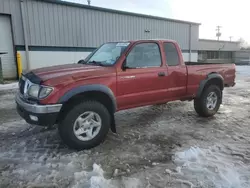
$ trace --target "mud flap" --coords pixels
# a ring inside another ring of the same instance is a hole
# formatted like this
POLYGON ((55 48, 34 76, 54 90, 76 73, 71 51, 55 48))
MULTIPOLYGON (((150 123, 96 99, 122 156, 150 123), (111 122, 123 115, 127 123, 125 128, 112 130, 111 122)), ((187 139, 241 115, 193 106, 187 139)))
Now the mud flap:
POLYGON ((114 114, 112 115, 111 116, 111 127, 110 128, 113 133, 117 133, 116 130, 116 126, 114 114))
POLYGON ((221 92, 220 104, 222 104, 223 98, 223 91, 221 91, 221 92))

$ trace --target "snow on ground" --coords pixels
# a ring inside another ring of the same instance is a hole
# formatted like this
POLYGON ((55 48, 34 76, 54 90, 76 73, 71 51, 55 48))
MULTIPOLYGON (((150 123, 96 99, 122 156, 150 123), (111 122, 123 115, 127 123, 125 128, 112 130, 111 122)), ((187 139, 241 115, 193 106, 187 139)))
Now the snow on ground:
MULTIPOLYGON (((250 166, 247 166, 241 161, 239 159, 240 154, 234 156, 230 156, 230 154, 226 152, 226 148, 218 146, 214 146, 207 149, 202 149, 198 147, 192 147, 189 149, 175 154, 174 161, 177 166, 178 172, 189 179, 197 178, 199 182, 198 182, 201 187, 209 187, 232 188, 245 188, 250 187, 250 166)), ((241 154, 243 157, 244 149, 241 154)), ((191 181, 189 185, 192 185, 191 181)))
POLYGON ((17 89, 18 87, 18 82, 13 82, 15 83, 4 84, 0 84, 0 91, 13 89, 17 89))
POLYGON ((194 187, 201 188, 241 188, 250 187, 250 131, 249 127, 250 97, 250 67, 242 66, 237 68, 237 83, 235 87, 225 89, 222 107, 216 116, 211 118, 199 118, 194 111, 192 102, 174 102, 167 104, 144 107, 120 112, 116 114, 116 119, 118 134, 109 133, 105 142, 99 146, 90 150, 77 152, 69 149, 62 143, 57 132, 56 127, 51 129, 29 125, 18 116, 15 109, 14 95, 13 91, 0 93, 0 187, 48 187, 99 188, 149 188, 153 187, 182 188, 194 187))
POLYGON ((236 70, 238 74, 239 75, 250 76, 249 66, 236 66, 236 70))

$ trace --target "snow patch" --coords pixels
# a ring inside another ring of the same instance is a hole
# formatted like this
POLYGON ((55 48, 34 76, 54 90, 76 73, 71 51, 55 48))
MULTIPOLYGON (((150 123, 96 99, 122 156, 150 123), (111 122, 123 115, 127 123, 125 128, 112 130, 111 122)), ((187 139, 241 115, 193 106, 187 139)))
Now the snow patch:
POLYGON ((237 74, 246 76, 250 76, 250 71, 249 73, 250 66, 236 66, 236 70, 237 74))
POLYGON ((244 188, 250 186, 250 166, 245 166, 243 162, 233 156, 229 156, 221 151, 220 152, 220 147, 215 147, 207 149, 202 149, 198 147, 191 147, 191 148, 181 152, 177 152, 174 157, 174 161, 177 166, 176 171, 186 179, 190 180, 190 187, 192 185, 191 181, 200 180, 200 186, 210 187, 210 186, 218 188, 244 188))
POLYGON ((179 164, 180 162, 185 163, 187 161, 193 161, 193 162, 198 160, 200 155, 203 155, 204 154, 202 150, 199 148, 195 147, 191 147, 191 148, 183 152, 180 152, 176 154, 176 163, 178 160, 179 164))
POLYGON ((232 113, 232 110, 228 108, 223 105, 222 106, 221 104, 220 109, 218 113, 227 114, 232 113))
POLYGON ((119 187, 128 188, 137 188, 140 186, 140 182, 138 179, 134 178, 124 178, 124 176, 121 180, 109 179, 105 179, 103 170, 100 165, 94 164, 93 165, 93 170, 90 172, 83 171, 74 173, 74 179, 75 183, 72 188, 80 188, 84 187, 95 188, 115 188, 119 187))
POLYGON ((13 82, 15 83, 5 84, 0 84, 0 91, 6 90, 17 89, 18 87, 18 82, 13 82))

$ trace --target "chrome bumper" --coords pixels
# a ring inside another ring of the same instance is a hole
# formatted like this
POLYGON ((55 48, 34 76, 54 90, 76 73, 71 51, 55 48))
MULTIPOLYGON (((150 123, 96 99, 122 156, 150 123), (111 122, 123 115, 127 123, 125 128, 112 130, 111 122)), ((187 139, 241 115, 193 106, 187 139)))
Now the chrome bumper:
POLYGON ((52 113, 60 112, 61 108, 62 108, 62 104, 45 105, 31 104, 30 104, 26 102, 22 100, 24 99, 21 99, 20 94, 17 94, 16 97, 16 103, 21 107, 28 112, 39 114, 43 114, 52 113))

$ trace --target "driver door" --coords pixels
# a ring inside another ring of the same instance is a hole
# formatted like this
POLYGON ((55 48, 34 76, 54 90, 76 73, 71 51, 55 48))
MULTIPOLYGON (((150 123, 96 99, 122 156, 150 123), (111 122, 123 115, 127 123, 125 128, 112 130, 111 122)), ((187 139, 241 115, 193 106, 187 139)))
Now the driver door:
POLYGON ((163 66, 160 50, 159 44, 156 42, 144 42, 135 44, 132 49, 127 56, 126 61, 126 69, 122 71, 118 72, 117 79, 117 103, 119 109, 123 109, 140 106, 147 105, 162 101, 166 99, 166 92, 167 86, 166 82, 167 76, 167 71, 166 66, 163 66))

